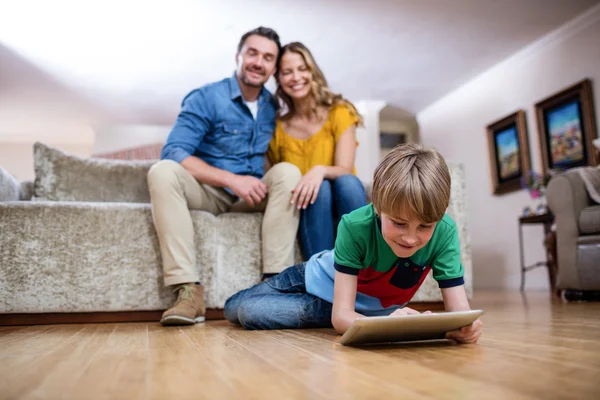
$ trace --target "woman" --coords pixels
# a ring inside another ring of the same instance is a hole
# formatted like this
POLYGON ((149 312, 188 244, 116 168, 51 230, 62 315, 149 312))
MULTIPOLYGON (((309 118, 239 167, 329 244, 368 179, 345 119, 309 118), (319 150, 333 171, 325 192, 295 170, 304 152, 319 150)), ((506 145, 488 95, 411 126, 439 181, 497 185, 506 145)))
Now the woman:
POLYGON ((294 190, 292 201, 301 211, 299 232, 305 260, 321 251, 333 248, 337 224, 342 216, 366 204, 366 195, 363 185, 355 175, 356 127, 363 122, 354 105, 340 95, 332 93, 323 74, 308 49, 300 42, 292 42, 282 48, 275 75, 278 85, 276 96, 284 106, 280 111, 275 133, 268 150, 269 163, 289 162, 296 165, 304 175, 294 190))

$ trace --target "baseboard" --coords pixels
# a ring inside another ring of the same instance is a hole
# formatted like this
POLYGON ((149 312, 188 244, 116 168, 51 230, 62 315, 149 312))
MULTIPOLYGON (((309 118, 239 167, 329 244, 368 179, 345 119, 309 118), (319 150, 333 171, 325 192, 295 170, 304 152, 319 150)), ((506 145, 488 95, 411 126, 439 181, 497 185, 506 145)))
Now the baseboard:
MULTIPOLYGON (((0 326, 33 325, 68 324, 95 323, 143 322, 159 322, 163 311, 128 311, 126 312, 98 312, 76 313, 30 313, 8 314, 0 314, 0 326)), ((223 309, 206 309, 206 320, 213 320, 224 319, 223 309)))
MULTIPOLYGON (((128 311, 126 312, 97 312, 75 313, 30 313, 8 314, 0 314, 0 326, 35 325, 96 323, 149 322, 159 322, 163 311, 128 311)), ((421 312, 426 310, 437 311, 444 311, 444 306, 443 302, 417 302, 408 304, 409 307, 421 312)), ((206 320, 217 320, 224 319, 223 309, 207 309, 206 314, 206 320)))

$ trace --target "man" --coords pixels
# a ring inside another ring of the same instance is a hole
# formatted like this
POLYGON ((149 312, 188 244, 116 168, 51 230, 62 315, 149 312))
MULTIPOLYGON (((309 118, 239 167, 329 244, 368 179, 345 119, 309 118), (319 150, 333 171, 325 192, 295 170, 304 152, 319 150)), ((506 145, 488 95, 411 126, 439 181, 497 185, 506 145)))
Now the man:
POLYGON ((189 209, 205 210, 216 215, 228 211, 265 211, 262 228, 263 274, 272 274, 280 272, 293 261, 293 248, 299 220, 296 208, 290 203, 292 191, 302 176, 294 165, 286 163, 276 164, 264 174, 265 154, 275 128, 276 104, 273 97, 263 86, 274 71, 281 46, 277 33, 269 28, 260 27, 243 35, 239 43, 236 58, 237 69, 232 77, 202 87, 191 92, 183 99, 181 111, 162 151, 161 160, 149 170, 148 179, 154 222, 159 239, 163 263, 165 285, 174 287, 178 297, 175 305, 164 313, 161 320, 162 325, 194 324, 205 320, 204 287, 199 283, 192 221, 189 209))

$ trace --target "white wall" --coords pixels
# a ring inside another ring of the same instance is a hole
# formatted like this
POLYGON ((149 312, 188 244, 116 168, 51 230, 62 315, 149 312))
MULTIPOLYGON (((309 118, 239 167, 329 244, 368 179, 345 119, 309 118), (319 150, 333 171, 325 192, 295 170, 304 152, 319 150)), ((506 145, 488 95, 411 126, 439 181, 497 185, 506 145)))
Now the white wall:
POLYGON ((37 96, 33 93, 19 99, 9 93, 3 93, 0 84, 0 166, 19 179, 33 179, 34 175, 33 162, 33 144, 38 141, 79 156, 87 156, 91 155, 94 138, 93 132, 89 124, 78 116, 67 113, 62 113, 52 107, 54 103, 49 98, 46 105, 37 102, 37 96), (5 101, 9 96, 11 101, 5 101))
POLYGON ((359 127, 356 132, 357 140, 359 144, 356 153, 356 159, 355 163, 357 175, 361 180, 368 182, 372 181, 374 172, 380 161, 380 144, 379 135, 380 129, 379 125, 381 109, 385 106, 385 102, 381 101, 368 100, 353 102, 363 118, 364 127, 359 127))
POLYGON ((93 150, 93 154, 107 153, 121 150, 151 144, 164 143, 173 126, 157 125, 108 125, 95 129, 95 140, 93 150))
MULTIPOLYGON (((438 148, 447 159, 462 162, 466 167, 470 235, 473 252, 474 288, 516 288, 519 283, 518 218, 523 207, 532 203, 524 190, 501 196, 492 196, 485 126, 519 109, 526 110, 532 168, 541 171, 541 163, 534 109, 534 104, 562 89, 587 77, 592 79, 596 106, 596 120, 600 121, 600 16, 600 6, 597 6, 493 68, 427 108, 417 115, 423 143, 438 148)), ((526 264, 544 259, 541 229, 539 225, 526 228, 526 264)), ((548 285, 546 269, 541 268, 527 273, 527 289, 546 289, 548 285)))
MULTIPOLYGON (((35 176, 34 172, 33 157, 33 144, 36 140, 21 140, 12 142, 0 140, 0 167, 1 167, 20 180, 33 180, 35 176)), ((43 142, 71 154, 83 157, 87 157, 91 155, 91 144, 77 143, 70 143, 58 142, 45 140, 43 142)))
POLYGON ((89 119, 89 104, 55 79, 0 43, 0 166, 21 180, 34 178, 32 145, 37 140, 77 155, 87 156, 91 154, 94 136, 89 119))

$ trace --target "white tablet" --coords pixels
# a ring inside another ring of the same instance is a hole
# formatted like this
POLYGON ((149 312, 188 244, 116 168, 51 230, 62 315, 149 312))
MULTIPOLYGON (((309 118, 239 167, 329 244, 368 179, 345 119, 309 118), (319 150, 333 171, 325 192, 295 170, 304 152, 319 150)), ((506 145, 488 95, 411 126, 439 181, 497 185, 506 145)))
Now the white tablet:
POLYGON ((372 343, 384 343, 422 340, 443 339, 446 332, 459 329, 472 323, 483 314, 483 310, 472 310, 468 311, 397 316, 368 317, 356 319, 342 336, 340 342, 344 345, 354 345, 372 343))

